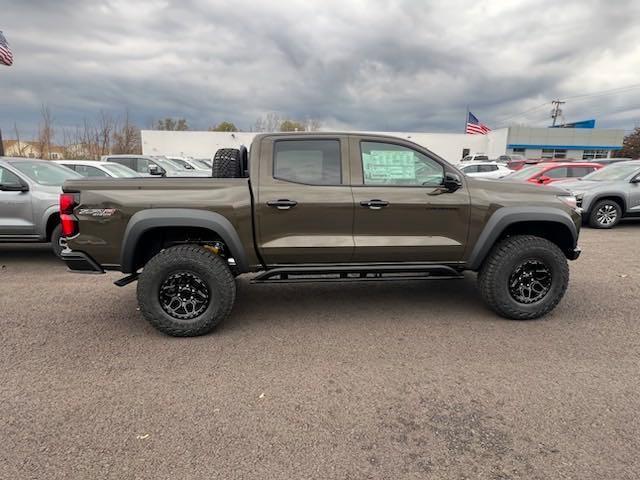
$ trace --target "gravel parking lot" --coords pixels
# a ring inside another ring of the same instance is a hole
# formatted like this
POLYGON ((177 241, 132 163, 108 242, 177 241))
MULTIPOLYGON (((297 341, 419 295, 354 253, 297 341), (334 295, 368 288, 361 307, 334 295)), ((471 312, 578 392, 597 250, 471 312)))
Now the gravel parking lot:
POLYGON ((540 321, 518 322, 497 319, 480 301, 473 274, 461 281, 347 284, 252 285, 240 279, 237 304, 230 319, 209 336, 181 340, 164 336, 145 323, 136 307, 135 284, 120 289, 111 284, 119 275, 73 275, 42 246, 0 245, 1 312, 0 359, 0 478, 170 478, 353 479, 359 478, 632 479, 640 472, 640 311, 640 223, 634 222, 609 231, 582 230, 583 258, 571 264, 571 284, 566 298, 550 316, 540 321))

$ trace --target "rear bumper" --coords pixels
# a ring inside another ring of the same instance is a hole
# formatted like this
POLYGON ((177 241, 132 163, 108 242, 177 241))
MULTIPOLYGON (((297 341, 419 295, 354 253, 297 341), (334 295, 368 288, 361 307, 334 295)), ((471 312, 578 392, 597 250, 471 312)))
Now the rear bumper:
POLYGON ((88 255, 83 252, 73 251, 68 248, 62 251, 61 256, 62 259, 66 264, 70 271, 78 273, 105 273, 104 269, 94 260, 88 255))

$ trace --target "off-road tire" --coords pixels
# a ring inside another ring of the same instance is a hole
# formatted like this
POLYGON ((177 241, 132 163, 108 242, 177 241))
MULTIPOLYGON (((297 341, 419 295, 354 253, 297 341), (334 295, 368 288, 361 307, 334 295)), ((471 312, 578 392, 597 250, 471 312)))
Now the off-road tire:
POLYGON ((225 149, 220 149, 216 152, 212 162, 212 176, 215 178, 238 178, 242 176, 242 157, 239 149, 229 148, 223 148, 225 149))
POLYGON ((597 202, 593 207, 589 215, 589 226, 593 228, 602 229, 608 229, 612 228, 618 224, 622 215, 622 210, 619 204, 615 200, 605 199, 597 202), (604 208, 608 208, 615 212, 615 219, 611 223, 605 224, 601 223, 598 219, 599 211, 604 208))
POLYGON ((62 234, 61 230, 61 226, 59 223, 52 231, 50 238, 51 247, 53 252, 57 258, 61 258, 61 253, 64 248, 60 244, 61 234, 62 234))
POLYGON ((516 320, 528 320, 542 317, 554 309, 563 297, 567 288, 569 279, 569 269, 566 257, 557 245, 546 239, 530 235, 518 235, 503 239, 495 245, 483 264, 478 276, 478 284, 481 295, 488 306, 499 315, 506 318, 516 320), (528 261, 535 261, 542 262, 551 273, 551 282, 548 292, 539 300, 533 303, 522 303, 516 300, 510 292, 509 285, 512 275, 519 266, 528 261))
POLYGON ((140 310, 145 319, 158 330, 169 335, 179 337, 199 336, 210 332, 221 322, 229 316, 235 300, 236 284, 225 260, 198 245, 181 245, 168 248, 155 255, 145 266, 139 278, 137 289, 137 296, 140 310), (166 312, 160 301, 160 289, 165 280, 174 274, 183 272, 197 275, 206 285, 209 291, 209 303, 205 310, 194 319, 178 319, 166 312))

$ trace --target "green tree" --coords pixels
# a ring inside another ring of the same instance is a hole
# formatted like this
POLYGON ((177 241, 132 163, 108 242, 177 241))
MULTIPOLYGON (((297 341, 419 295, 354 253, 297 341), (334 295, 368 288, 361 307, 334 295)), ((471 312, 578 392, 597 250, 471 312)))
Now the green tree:
POLYGON ((623 141, 623 146, 620 151, 616 152, 616 156, 622 157, 626 157, 636 159, 640 158, 640 127, 636 127, 633 132, 626 136, 623 141))
POLYGON ((284 120, 280 125, 280 131, 283 132, 288 132, 305 131, 305 125, 302 123, 297 121, 291 120, 284 120))
POLYGON ((223 121, 217 125, 209 128, 209 131, 224 132, 237 132, 238 130, 234 123, 226 121, 223 121))
POLYGON ((156 122, 153 128, 157 130, 176 131, 185 131, 190 129, 185 118, 179 118, 175 119, 170 117, 167 117, 156 122))

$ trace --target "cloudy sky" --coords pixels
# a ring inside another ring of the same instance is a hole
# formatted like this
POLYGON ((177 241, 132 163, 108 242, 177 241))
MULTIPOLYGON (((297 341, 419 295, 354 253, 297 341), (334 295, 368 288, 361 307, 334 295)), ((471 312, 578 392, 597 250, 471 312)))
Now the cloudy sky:
POLYGON ((640 2, 636 0, 409 1, 339 0, 308 1, 122 0, 0 0, 0 25, 14 52, 15 64, 9 68, 0 66, 0 127, 10 139, 14 121, 23 132, 35 132, 42 103, 50 107, 57 127, 72 126, 103 111, 116 114, 127 109, 139 126, 149 126, 153 120, 167 116, 185 117, 192 128, 203 129, 222 120, 232 121, 242 129, 249 130, 259 116, 274 111, 291 118, 320 118, 325 129, 458 132, 463 128, 466 106, 492 128, 513 123, 547 126, 551 98, 566 98, 565 119, 571 121, 596 117, 600 126, 630 129, 640 120, 640 2))

